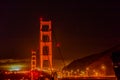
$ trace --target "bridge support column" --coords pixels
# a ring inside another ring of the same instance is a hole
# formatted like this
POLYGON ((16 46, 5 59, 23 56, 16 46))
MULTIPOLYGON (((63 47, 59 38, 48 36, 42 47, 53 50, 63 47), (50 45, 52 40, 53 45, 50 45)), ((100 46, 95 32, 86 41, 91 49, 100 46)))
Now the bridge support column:
POLYGON ((41 17, 40 19, 40 68, 43 69, 47 69, 52 68, 52 32, 51 25, 51 21, 44 21, 41 17))

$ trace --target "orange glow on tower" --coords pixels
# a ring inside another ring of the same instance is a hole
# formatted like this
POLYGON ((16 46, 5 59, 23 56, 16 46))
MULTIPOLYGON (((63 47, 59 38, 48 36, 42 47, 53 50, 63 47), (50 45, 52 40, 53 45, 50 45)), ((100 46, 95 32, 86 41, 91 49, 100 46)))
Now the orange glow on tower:
POLYGON ((41 69, 45 69, 52 68, 52 34, 51 25, 51 21, 44 21, 41 17, 40 19, 40 67, 41 69))
POLYGON ((31 70, 35 70, 36 68, 36 52, 34 51, 32 51, 31 64, 31 70))

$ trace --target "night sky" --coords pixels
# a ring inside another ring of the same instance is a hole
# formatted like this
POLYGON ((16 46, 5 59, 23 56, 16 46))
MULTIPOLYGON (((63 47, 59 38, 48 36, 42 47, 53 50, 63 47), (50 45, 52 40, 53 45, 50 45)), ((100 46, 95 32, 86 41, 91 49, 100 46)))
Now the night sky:
MULTIPOLYGON (((50 19, 52 22, 52 26, 54 31, 53 42, 55 43, 55 36, 60 45, 60 49, 63 56, 65 60, 73 60, 79 58, 80 58, 93 54, 102 52, 120 43, 120 7, 118 2, 95 2, 90 1, 86 2, 87 1, 75 2, 70 2, 72 1, 66 2, 58 1, 54 2, 46 1, 48 2, 43 1, 45 2, 41 2, 35 3, 36 2, 22 3, 11 3, 0 3, 0 59, 19 59, 30 58, 31 51, 32 49, 36 49, 36 51, 39 47, 39 18, 42 17, 45 19, 50 19)), ((53 46, 53 57, 56 61, 56 59, 61 59, 59 55, 60 55, 56 48, 54 43, 53 46)))

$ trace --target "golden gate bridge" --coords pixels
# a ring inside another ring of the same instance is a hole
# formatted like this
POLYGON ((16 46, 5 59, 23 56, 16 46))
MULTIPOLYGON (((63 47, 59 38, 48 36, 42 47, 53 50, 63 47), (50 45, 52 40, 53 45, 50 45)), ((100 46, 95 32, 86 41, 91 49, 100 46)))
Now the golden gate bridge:
MULTIPOLYGON (((106 73, 106 67, 105 65, 101 65, 101 70, 102 68, 101 72, 99 71, 97 71, 93 69, 93 73, 92 75, 88 74, 89 72, 89 67, 87 67, 85 71, 80 71, 78 68, 76 71, 70 70, 72 71, 67 71, 63 70, 59 71, 58 70, 53 68, 52 63, 52 28, 51 23, 53 22, 49 21, 46 21, 41 18, 40 19, 40 38, 39 42, 40 40, 39 44, 40 42, 39 46, 40 64, 39 62, 40 66, 40 70, 48 72, 51 76, 52 74, 52 77, 56 77, 55 79, 57 80, 58 78, 61 79, 72 79, 76 78, 81 79, 79 78, 84 79, 90 79, 88 78, 93 79, 91 78, 96 79, 113 79, 111 78, 115 79, 115 75, 110 75, 108 76, 104 73, 106 73)), ((34 51, 32 51, 31 66, 31 71, 37 70, 36 63, 36 52, 34 51)), ((58 47, 57 45, 60 54, 63 61, 65 67, 65 62, 62 56, 59 44, 58 43, 58 47)), ((34 75, 31 75, 31 79, 35 80, 34 79, 34 75)))
MULTIPOLYGON (((43 80, 41 79, 46 80, 80 80, 84 79, 85 80, 87 79, 94 80, 98 79, 103 80, 114 80, 116 79, 115 75, 111 75, 109 76, 105 74, 106 68, 106 66, 104 65, 101 66, 101 68, 103 71, 104 72, 97 71, 93 69, 93 74, 91 75, 87 73, 89 73, 89 69, 91 68, 87 67, 85 71, 82 71, 78 69, 76 71, 72 70, 70 71, 64 70, 60 70, 60 71, 54 68, 53 67, 52 54, 53 56, 52 49, 52 25, 51 27, 52 22, 50 20, 46 21, 48 20, 42 20, 44 19, 40 18, 40 34, 39 39, 40 37, 39 44, 39 58, 40 56, 39 63, 39 69, 37 66, 37 61, 38 63, 37 58, 36 51, 34 50, 32 50, 31 55, 31 70, 29 71, 13 71, 15 72, 8 71, 4 73, 7 75, 8 75, 8 80, 11 80, 9 76, 11 74, 17 75, 17 74, 21 75, 19 74, 24 74, 24 78, 23 76, 21 80, 43 80)), ((60 55, 61 53, 61 56, 65 67, 65 63, 63 58, 61 52, 59 44, 57 45, 60 55)))

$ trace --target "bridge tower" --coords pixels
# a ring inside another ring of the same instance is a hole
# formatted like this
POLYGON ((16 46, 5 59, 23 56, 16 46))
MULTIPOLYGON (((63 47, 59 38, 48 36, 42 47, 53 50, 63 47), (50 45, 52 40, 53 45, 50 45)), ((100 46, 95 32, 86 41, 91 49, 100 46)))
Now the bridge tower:
POLYGON ((36 68, 36 51, 32 50, 32 54, 31 61, 31 70, 35 70, 36 68))
POLYGON ((50 68, 51 70, 52 66, 52 32, 51 25, 51 21, 46 21, 41 18, 40 19, 40 47, 39 45, 40 49, 39 48, 40 52, 40 69, 46 69, 50 68))

